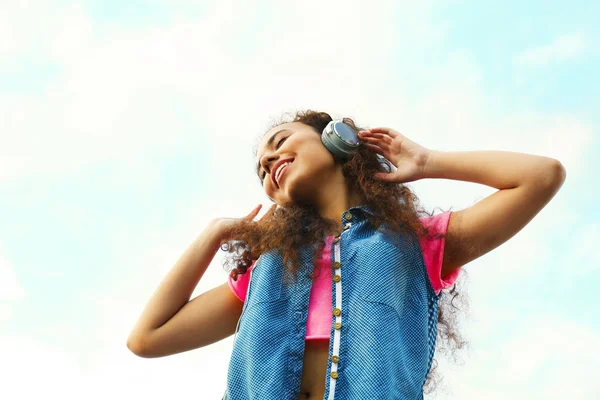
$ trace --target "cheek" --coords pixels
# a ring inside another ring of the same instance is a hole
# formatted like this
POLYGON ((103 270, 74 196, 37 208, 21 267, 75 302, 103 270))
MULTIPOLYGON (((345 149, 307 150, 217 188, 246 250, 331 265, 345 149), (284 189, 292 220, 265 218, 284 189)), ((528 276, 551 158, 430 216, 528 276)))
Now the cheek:
POLYGON ((308 154, 307 159, 309 160, 306 167, 315 173, 324 172, 335 167, 335 162, 332 154, 321 144, 318 146, 314 146, 306 153, 308 154))
POLYGON ((263 190, 267 196, 271 198, 272 199, 281 199, 281 197, 285 195, 285 190, 278 189, 276 185, 271 180, 270 176, 268 174, 263 185, 263 190))
POLYGON ((294 169, 289 176, 287 182, 295 184, 298 188, 317 187, 324 181, 330 180, 332 174, 335 170, 335 165, 333 157, 329 156, 328 152, 324 153, 320 152, 315 152, 298 160, 298 164, 294 165, 294 169))
MULTIPOLYGON (((297 189, 304 187, 308 184, 313 185, 329 175, 326 174, 335 169, 335 164, 333 156, 324 146, 321 142, 319 137, 318 141, 313 140, 307 141, 298 141, 290 142, 292 148, 296 150, 294 164, 287 181, 300 185, 297 189)), ((270 197, 276 196, 280 197, 282 193, 271 180, 271 176, 267 175, 263 183, 263 191, 270 197)))
POLYGON ((263 183, 263 189, 266 194, 270 197, 272 197, 274 193, 276 188, 274 183, 271 180, 269 175, 268 174, 263 183))

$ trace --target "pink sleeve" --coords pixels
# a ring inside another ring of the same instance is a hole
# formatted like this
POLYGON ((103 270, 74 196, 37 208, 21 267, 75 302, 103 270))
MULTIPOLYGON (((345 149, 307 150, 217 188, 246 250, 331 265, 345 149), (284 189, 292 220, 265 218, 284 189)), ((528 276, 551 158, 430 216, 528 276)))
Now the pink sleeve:
MULTIPOLYGON (((435 292, 439 295, 442 289, 450 288, 458 278, 462 266, 458 268, 447 276, 442 278, 441 273, 444 255, 445 238, 437 239, 429 239, 423 236, 420 240, 420 242, 423 253, 424 260, 431 284, 435 292)), ((450 217, 451 211, 446 212, 428 217, 419 218, 425 227, 431 227, 434 233, 439 233, 446 234, 450 217)))
POLYGON ((256 259, 252 264, 247 270, 246 274, 241 274, 237 276, 237 281, 234 281, 231 276, 228 276, 228 282, 229 286, 233 292, 241 301, 245 301, 249 283, 250 277, 250 273, 256 263, 256 259))

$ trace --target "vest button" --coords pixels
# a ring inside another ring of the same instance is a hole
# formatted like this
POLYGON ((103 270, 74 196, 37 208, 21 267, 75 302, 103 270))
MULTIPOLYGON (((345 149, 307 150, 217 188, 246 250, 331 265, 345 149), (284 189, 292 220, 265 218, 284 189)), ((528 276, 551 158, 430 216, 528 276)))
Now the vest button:
POLYGON ((339 275, 334 275, 333 277, 333 281, 336 282, 340 282, 341 278, 341 276, 339 275))
POLYGON ((331 372, 330 376, 335 379, 338 378, 338 373, 336 372, 331 372))
POLYGON ((341 314, 341 309, 337 308, 336 307, 333 311, 333 315, 338 316, 341 314))
POLYGON ((338 330, 341 329, 342 325, 343 324, 339 322, 335 322, 337 323, 334 323, 334 328, 338 330))
POLYGON ((339 269, 341 265, 339 261, 338 263, 337 261, 333 263, 333 268, 335 269, 339 269))
POLYGON ((339 362, 339 357, 334 355, 333 357, 332 355, 331 361, 336 363, 339 362))
POLYGON ((347 213, 345 217, 347 220, 351 220, 353 217, 351 213, 347 213))

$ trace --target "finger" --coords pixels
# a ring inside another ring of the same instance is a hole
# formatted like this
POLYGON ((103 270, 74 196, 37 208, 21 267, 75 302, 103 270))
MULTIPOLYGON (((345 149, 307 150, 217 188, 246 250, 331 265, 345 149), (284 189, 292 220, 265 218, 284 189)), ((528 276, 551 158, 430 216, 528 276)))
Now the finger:
POLYGON ((366 135, 361 139, 370 141, 377 140, 382 141, 388 144, 391 144, 393 140, 389 135, 385 135, 381 133, 372 133, 368 135, 366 135))
POLYGON ((373 134, 369 131, 362 131, 358 132, 359 139, 360 138, 365 138, 372 137, 373 134))
POLYGON ((365 142, 364 146, 376 153, 383 155, 383 150, 378 146, 366 143, 365 142))
POLYGON ((370 132, 375 133, 382 133, 390 136, 392 139, 398 136, 398 133, 394 130, 390 128, 382 127, 375 127, 377 128, 373 128, 369 129, 370 132))
POLYGON ((391 144, 393 140, 392 138, 381 133, 368 133, 370 134, 363 135, 360 139, 364 141, 372 142, 376 141, 381 142, 383 142, 387 144, 391 144))
POLYGON ((384 182, 395 182, 395 181, 392 174, 388 173, 375 173, 374 176, 377 179, 384 182))
POLYGON ((391 143, 389 143, 384 140, 376 138, 370 138, 362 141, 363 144, 376 146, 378 147, 383 151, 389 152, 390 150, 391 143))
POLYGON ((260 204, 256 206, 245 218, 246 219, 250 220, 250 221, 254 219, 262 207, 262 204, 260 204))

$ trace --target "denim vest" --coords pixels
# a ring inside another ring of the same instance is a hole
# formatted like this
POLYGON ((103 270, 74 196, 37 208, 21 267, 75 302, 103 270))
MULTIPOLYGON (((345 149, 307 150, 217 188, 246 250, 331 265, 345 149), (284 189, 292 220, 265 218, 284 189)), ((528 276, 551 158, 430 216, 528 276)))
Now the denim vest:
MULTIPOLYGON (((427 274, 418 238, 414 235, 404 235, 395 244, 391 239, 392 232, 374 229, 365 216, 372 211, 365 205, 351 208, 343 213, 342 220, 343 231, 332 243, 332 317, 327 374, 323 378, 325 382, 325 399, 332 400, 383 399, 423 399, 423 387, 430 369, 435 349, 438 303, 441 296, 435 293, 427 274)), ((307 275, 314 270, 310 248, 302 248, 299 253, 300 270, 295 284, 283 283, 283 256, 276 251, 268 251, 259 258, 252 272, 250 285, 242 312, 229 366, 227 382, 227 400, 297 400, 299 393, 302 373, 306 331, 307 312, 312 280, 307 275)))

